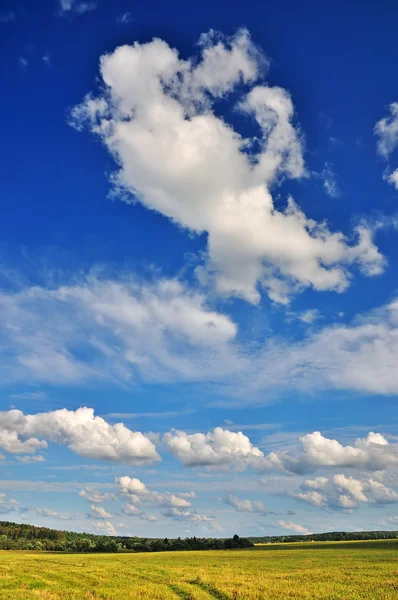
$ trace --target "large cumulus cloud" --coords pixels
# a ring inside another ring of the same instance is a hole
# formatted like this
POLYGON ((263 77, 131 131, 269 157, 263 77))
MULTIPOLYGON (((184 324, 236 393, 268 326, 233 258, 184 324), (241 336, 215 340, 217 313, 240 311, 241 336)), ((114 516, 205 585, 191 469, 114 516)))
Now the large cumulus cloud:
POLYGON ((160 459, 152 442, 140 432, 133 432, 121 423, 111 425, 99 416, 95 416, 92 408, 82 407, 75 411, 64 409, 49 412, 26 415, 21 410, 11 410, 0 413, 0 447, 11 453, 34 453, 36 449, 47 447, 47 441, 68 446, 72 451, 83 457, 123 463, 138 464, 148 464, 160 459))
POLYGON ((298 179, 305 175, 302 140, 294 121, 294 107, 289 92, 279 87, 271 87, 264 82, 268 62, 254 46, 247 31, 241 29, 233 38, 227 38, 213 32, 201 37, 199 57, 186 60, 180 58, 177 51, 159 38, 145 44, 124 45, 101 58, 99 69, 104 88, 98 96, 89 95, 71 111, 71 123, 79 129, 86 127, 99 136, 115 158, 119 168, 112 178, 115 189, 126 202, 139 202, 192 232, 207 234, 207 259, 197 272, 202 282, 214 282, 220 294, 234 294, 257 304, 264 289, 275 302, 286 302, 293 292, 309 286, 315 289, 341 291, 349 285, 351 264, 357 263, 366 275, 375 275, 383 271, 383 258, 373 244, 371 231, 364 226, 357 227, 351 240, 306 216, 290 196, 285 207, 277 207, 269 189, 282 177, 298 179), (244 137, 215 112, 219 101, 228 97, 233 92, 239 96, 234 110, 257 126, 257 134, 250 138, 244 137))

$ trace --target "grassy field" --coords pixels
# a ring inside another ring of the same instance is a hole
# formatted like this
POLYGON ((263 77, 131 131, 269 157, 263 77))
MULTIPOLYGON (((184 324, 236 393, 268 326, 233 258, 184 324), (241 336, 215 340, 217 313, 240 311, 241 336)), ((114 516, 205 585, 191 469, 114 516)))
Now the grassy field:
POLYGON ((78 599, 137 600, 174 599, 211 600, 255 599, 274 600, 300 599, 347 600, 398 600, 398 540, 390 541, 287 544, 260 546, 246 550, 154 553, 142 554, 67 554, 7 551, 0 551, 0 598, 14 600, 65 600, 78 599))

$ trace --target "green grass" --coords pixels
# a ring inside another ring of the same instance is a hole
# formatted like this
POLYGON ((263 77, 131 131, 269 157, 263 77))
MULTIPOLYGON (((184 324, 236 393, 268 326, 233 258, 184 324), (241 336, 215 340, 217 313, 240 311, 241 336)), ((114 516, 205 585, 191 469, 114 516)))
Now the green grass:
POLYGON ((365 542, 303 543, 258 546, 247 550, 129 554, 65 554, 16 551, 0 551, 0 598, 14 600, 69 600, 73 599, 144 600, 212 600, 260 599, 267 600, 360 600, 398 600, 398 540, 365 542))

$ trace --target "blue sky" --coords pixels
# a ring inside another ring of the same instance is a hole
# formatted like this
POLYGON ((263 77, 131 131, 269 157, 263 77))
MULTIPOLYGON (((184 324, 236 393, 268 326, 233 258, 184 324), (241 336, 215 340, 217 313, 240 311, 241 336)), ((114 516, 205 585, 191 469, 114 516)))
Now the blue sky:
POLYGON ((340 2, 320 8, 316 2, 240 3, 203 2, 199 5, 68 0, 47 0, 40 3, 3 3, 0 15, 1 68, 4 93, 0 96, 2 187, 2 218, 0 224, 1 397, 0 432, 0 510, 6 519, 75 530, 148 536, 262 534, 394 528, 398 520, 398 434, 396 414, 398 343, 397 256, 398 144, 398 85, 392 74, 398 50, 395 28, 398 8, 388 1, 355 8, 340 2))

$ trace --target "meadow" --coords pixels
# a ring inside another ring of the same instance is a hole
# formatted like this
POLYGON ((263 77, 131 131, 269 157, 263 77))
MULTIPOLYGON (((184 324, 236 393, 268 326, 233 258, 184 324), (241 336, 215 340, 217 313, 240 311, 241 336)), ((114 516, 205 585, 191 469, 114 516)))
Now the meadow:
POLYGON ((14 600, 66 600, 85 599, 128 600, 167 600, 171 599, 200 600, 232 600, 241 599, 286 600, 290 599, 325 600, 398 600, 398 540, 380 540, 378 541, 279 544, 257 546, 252 549, 130 554, 68 554, 44 552, 0 551, 0 598, 14 600))

